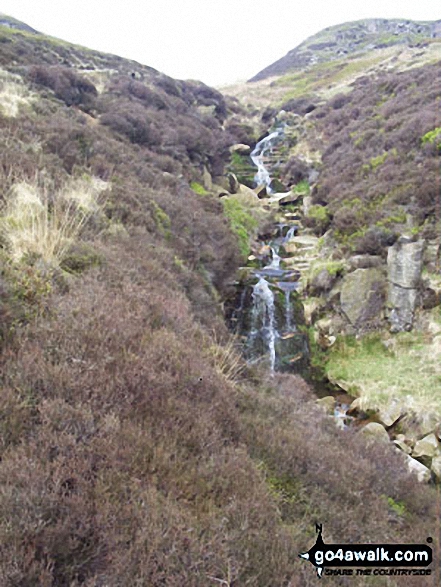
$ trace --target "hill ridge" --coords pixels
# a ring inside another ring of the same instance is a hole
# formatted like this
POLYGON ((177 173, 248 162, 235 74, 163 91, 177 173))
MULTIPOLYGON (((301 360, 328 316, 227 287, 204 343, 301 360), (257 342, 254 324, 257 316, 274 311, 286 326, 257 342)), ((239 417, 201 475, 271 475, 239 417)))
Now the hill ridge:
POLYGON ((260 71, 248 81, 253 82, 259 81, 272 76, 284 74, 326 61, 333 61, 357 53, 366 53, 370 51, 400 44, 415 45, 428 42, 428 40, 441 37, 441 20, 433 21, 415 21, 403 19, 362 19, 328 27, 308 38, 281 58, 260 71))

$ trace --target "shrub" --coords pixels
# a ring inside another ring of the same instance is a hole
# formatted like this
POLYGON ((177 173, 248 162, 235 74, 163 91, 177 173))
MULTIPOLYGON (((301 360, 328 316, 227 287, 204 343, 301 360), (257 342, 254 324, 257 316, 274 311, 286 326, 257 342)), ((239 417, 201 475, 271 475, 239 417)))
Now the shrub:
POLYGON ((313 229, 315 233, 319 234, 323 234, 329 226, 331 219, 329 211, 327 207, 318 205, 314 205, 309 208, 308 213, 304 220, 305 226, 313 229))
POLYGON ((61 66, 33 66, 29 72, 30 79, 35 83, 49 88, 53 90, 56 97, 65 102, 67 106, 76 105, 86 108, 90 108, 94 104, 94 99, 98 94, 94 85, 89 81, 71 69, 61 66))

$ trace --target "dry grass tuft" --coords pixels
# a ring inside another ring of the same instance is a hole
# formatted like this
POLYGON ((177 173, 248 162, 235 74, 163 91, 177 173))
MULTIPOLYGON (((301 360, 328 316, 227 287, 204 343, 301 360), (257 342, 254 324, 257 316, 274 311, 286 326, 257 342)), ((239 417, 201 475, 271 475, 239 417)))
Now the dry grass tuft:
POLYGON ((19 113, 20 107, 30 105, 36 100, 37 96, 27 88, 20 76, 12 74, 0 68, 0 113, 5 116, 15 118, 19 113))
POLYGON ((100 194, 107 186, 106 182, 81 180, 72 180, 57 192, 36 180, 32 183, 23 182, 15 184, 9 194, 0 219, 0 231, 8 251, 13 261, 18 261, 27 256, 37 256, 52 265, 58 266, 65 256, 71 246, 78 238, 83 228, 91 216, 101 210, 100 194))

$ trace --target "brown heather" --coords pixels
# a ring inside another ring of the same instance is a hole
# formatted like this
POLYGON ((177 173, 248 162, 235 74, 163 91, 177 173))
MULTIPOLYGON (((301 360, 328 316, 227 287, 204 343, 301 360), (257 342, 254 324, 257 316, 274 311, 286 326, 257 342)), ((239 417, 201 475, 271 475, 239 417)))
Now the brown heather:
MULTIPOLYGON (((0 62, 31 81, 38 100, 14 118, 0 116, 0 197, 5 202, 14 184, 50 180, 55 193, 72 177, 108 181, 104 207, 90 217, 68 253, 55 267, 32 255, 13 263, 2 241, 0 252, 1 381, 0 402, 0 585, 7 587, 245 586, 306 587, 318 584, 313 567, 297 557, 314 543, 316 521, 324 524, 325 540, 339 542, 424 542, 429 535, 434 536, 435 568, 439 568, 439 498, 433 487, 421 487, 407 473, 401 457, 385 447, 368 445, 353 432, 341 432, 316 408, 310 387, 296 375, 278 375, 271 379, 240 362, 223 321, 219 301, 225 296, 242 257, 217 199, 192 193, 188 181, 201 179, 203 165, 216 175, 225 160, 225 147, 231 140, 220 126, 228 108, 219 93, 196 82, 179 82, 137 64, 5 29, 0 32, 0 62), (92 68, 119 69, 119 77, 107 79, 106 88, 97 96, 73 64, 79 61, 92 68), (132 80, 133 69, 141 79, 132 80)), ((437 577, 396 580, 328 579, 330 585, 436 585, 437 577)))

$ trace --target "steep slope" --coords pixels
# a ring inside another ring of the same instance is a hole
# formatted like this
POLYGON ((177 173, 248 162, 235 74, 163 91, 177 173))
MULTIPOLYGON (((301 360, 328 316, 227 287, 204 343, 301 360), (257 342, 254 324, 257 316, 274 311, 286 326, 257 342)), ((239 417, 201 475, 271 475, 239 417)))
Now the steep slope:
POLYGON ((360 57, 369 55, 371 58, 377 50, 400 46, 420 47, 426 45, 434 38, 441 37, 441 21, 431 22, 425 22, 394 19, 395 20, 379 19, 367 19, 327 28, 309 38, 282 58, 270 65, 250 79, 250 82, 262 80, 269 77, 283 75, 319 63, 327 63, 356 55, 360 57))
MULTIPOLYGON (((0 583, 6 587, 19 585, 119 587, 123 585, 205 586, 209 584, 248 585, 257 587, 316 584, 315 570, 296 556, 310 547, 315 535, 315 522, 322 521, 328 541, 410 543, 434 536, 435 566, 438 562, 436 494, 407 473, 404 458, 386 446, 369 443, 353 431, 342 432, 317 408, 310 387, 294 375, 269 376, 244 364, 226 330, 220 304, 243 257, 239 245, 250 236, 256 223, 240 202, 228 209, 209 188, 212 180, 222 181, 230 144, 239 138, 225 130, 230 112, 222 94, 200 83, 174 80, 145 66, 21 30, 0 27, 0 198, 0 313, 1 317, 0 392, 0 583)), ((432 585, 431 577, 399 577, 399 585, 432 585)), ((350 585, 365 585, 364 578, 351 577, 350 585)), ((338 576, 329 584, 344 585, 338 576)))

